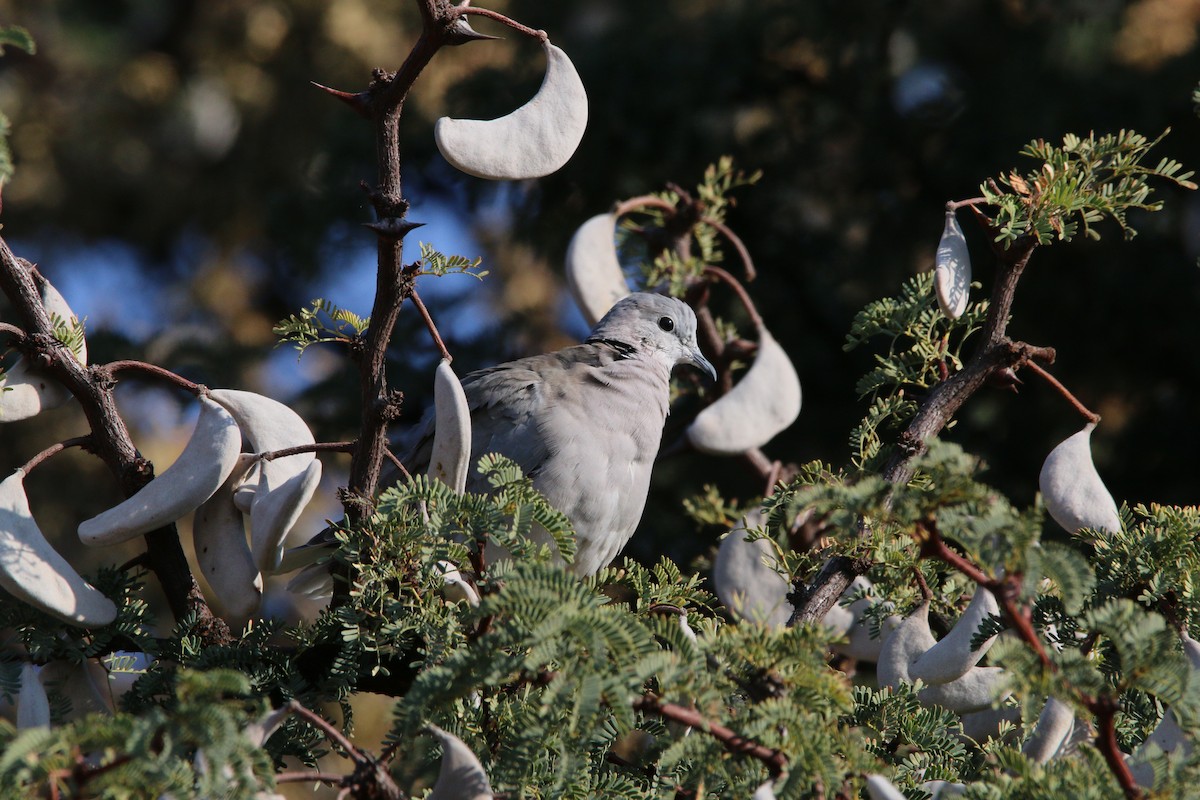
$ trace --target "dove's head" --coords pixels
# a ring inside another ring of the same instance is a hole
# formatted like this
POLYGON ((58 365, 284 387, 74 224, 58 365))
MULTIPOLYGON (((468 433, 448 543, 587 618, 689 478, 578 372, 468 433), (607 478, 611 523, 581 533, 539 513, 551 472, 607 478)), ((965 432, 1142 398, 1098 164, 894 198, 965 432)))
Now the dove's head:
POLYGON ((715 380, 717 376, 714 368, 701 352, 696 339, 697 322, 693 310, 685 303, 675 298, 651 293, 633 293, 618 301, 597 324, 588 338, 588 342, 605 341, 629 347, 640 356, 654 359, 665 365, 668 370, 679 364, 690 364, 702 370, 715 380))

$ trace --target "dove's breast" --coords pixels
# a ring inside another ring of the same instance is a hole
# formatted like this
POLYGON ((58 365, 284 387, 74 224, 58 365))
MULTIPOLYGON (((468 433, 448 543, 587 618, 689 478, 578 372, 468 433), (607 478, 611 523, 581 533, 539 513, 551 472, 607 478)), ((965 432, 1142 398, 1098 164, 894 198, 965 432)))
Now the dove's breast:
POLYGON ((546 414, 539 415, 538 430, 548 447, 546 460, 534 479, 535 486, 573 521, 578 543, 574 569, 580 575, 592 574, 607 564, 620 552, 635 530, 645 506, 653 463, 659 448, 669 401, 669 374, 656 364, 630 359, 584 370, 578 381, 564 382, 546 401, 546 414))

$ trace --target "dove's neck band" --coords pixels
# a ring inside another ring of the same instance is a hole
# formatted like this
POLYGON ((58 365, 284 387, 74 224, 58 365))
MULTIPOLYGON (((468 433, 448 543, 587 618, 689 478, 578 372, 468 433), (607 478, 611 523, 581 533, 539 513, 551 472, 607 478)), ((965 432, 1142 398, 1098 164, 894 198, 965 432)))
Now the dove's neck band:
POLYGON ((584 342, 587 344, 601 344, 606 345, 612 348, 616 351, 618 359, 624 359, 633 357, 638 352, 634 346, 627 343, 612 339, 600 337, 590 337, 584 342))

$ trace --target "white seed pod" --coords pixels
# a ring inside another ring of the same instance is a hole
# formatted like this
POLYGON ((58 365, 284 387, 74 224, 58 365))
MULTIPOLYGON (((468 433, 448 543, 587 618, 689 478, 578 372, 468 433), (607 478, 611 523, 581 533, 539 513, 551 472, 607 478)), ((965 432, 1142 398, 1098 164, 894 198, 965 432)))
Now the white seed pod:
POLYGON ((196 510, 192 527, 193 543, 199 569, 212 591, 212 602, 222 616, 228 619, 244 620, 256 612, 262 599, 263 579, 248 544, 243 513, 233 502, 234 491, 255 461, 255 454, 243 453, 239 457, 232 471, 218 490, 196 510))
MULTIPOLYGON (((31 368, 27 359, 23 357, 16 360, 9 370, 0 375, 0 422, 10 422, 30 418, 44 410, 60 407, 70 400, 72 396, 66 388, 42 372, 31 368)), ((78 318, 55 287, 42 277, 40 293, 44 308, 51 319, 57 317, 65 323, 79 326, 78 318)), ((87 364, 86 344, 81 335, 73 352, 81 364, 87 364)))
POLYGON ((10 422, 23 420, 35 416, 42 411, 58 407, 70 400, 71 394, 67 389, 44 373, 30 368, 28 360, 23 357, 16 360, 11 367, 0 376, 0 422, 10 422))
POLYGON ((62 695, 69 702, 70 706, 63 721, 71 721, 93 713, 111 714, 114 708, 111 696, 107 690, 107 671, 94 659, 86 659, 81 663, 76 664, 63 660, 50 662, 42 667, 40 675, 43 686, 49 691, 62 695))
POLYGON ((721 542, 713 564, 712 578, 716 594, 723 604, 740 620, 762 624, 778 629, 785 627, 794 610, 786 600, 791 586, 774 568, 777 553, 766 539, 747 540, 747 529, 761 527, 765 517, 759 509, 747 514, 739 527, 731 531, 721 542))
MULTIPOLYGON (((877 675, 880 685, 896 687, 902 682, 916 681, 911 669, 936 643, 928 624, 929 601, 926 601, 896 627, 885 639, 877 665, 877 675)), ((937 704, 959 713, 989 708, 1000 696, 1007 678, 999 668, 974 666, 975 660, 958 659, 957 665, 966 670, 939 684, 927 686, 918 694, 922 702, 937 704)), ((926 673, 947 678, 947 671, 925 663, 926 673)))
POLYGON ((1096 470, 1091 454, 1090 437, 1096 423, 1089 423, 1080 431, 1065 440, 1052 450, 1045 460, 1039 476, 1039 485, 1047 510, 1053 519, 1067 531, 1073 533, 1081 528, 1119 532, 1121 528, 1117 506, 1096 470))
POLYGON ((949 319, 956 319, 961 316, 967 305, 972 275, 969 253, 964 235, 953 211, 946 211, 944 230, 938 245, 935 262, 934 286, 940 309, 949 319))
POLYGON ((492 120, 440 118, 434 128, 435 141, 442 154, 451 165, 470 175, 490 180, 520 180, 545 176, 561 168, 572 156, 582 139, 587 124, 588 106, 586 91, 572 62, 563 51, 546 40, 544 46, 547 62, 545 76, 537 93, 524 105, 505 116, 492 120))
MULTIPOLYGON (((52 321, 56 318, 69 325, 81 330, 82 327, 80 321, 59 291, 48 281, 48 280, 42 279, 41 296, 45 310, 52 321)), ((85 338, 81 335, 71 350, 81 365, 87 365, 87 348, 85 338)))
POLYGON ((116 606, 102 593, 83 579, 49 543, 38 527, 31 513, 23 482, 26 473, 18 469, 0 484, 0 585, 20 600, 72 624, 88 627, 98 627, 112 623, 117 615, 116 606))
POLYGON ((686 436, 693 446, 702 452, 720 455, 736 455, 765 444, 795 421, 800 411, 802 399, 801 385, 790 357, 763 326, 758 332, 759 349, 751 366, 731 391, 700 412, 687 429, 686 436))
POLYGON ((875 774, 867 776, 866 786, 867 792, 871 800, 905 800, 905 795, 886 778, 881 775, 875 774))
POLYGON ((459 738, 432 724, 426 728, 439 739, 444 749, 438 778, 427 800, 491 800, 494 796, 488 777, 477 757, 473 753, 459 738))
MULTIPOLYGON (((234 492, 234 505, 250 515, 252 548, 257 566, 264 573, 275 571, 281 556, 280 548, 284 537, 317 486, 309 469, 317 463, 315 453, 308 452, 267 461, 263 460, 251 468, 243 482, 234 492), (270 495, 278 489, 286 493, 271 499, 270 495), (301 493, 305 487, 312 488, 306 497, 301 493)), ((299 415, 283 403, 254 392, 229 389, 214 389, 209 395, 233 415, 251 449, 256 453, 271 452, 316 443, 311 431, 299 415)), ((315 476, 319 481, 319 465, 315 476)))
POLYGON ((48 697, 39 677, 38 670, 32 663, 24 663, 21 670, 19 691, 16 702, 16 726, 18 730, 40 727, 48 727, 50 723, 50 711, 48 697))
MULTIPOLYGON (((861 598, 843 607, 840 600, 826 614, 823 623, 845 637, 847 641, 834 643, 831 648, 839 654, 860 661, 873 663, 878 661, 883 642, 890 630, 900 623, 900 618, 894 615, 887 618, 878 636, 871 637, 871 626, 863 616, 871 601, 866 598, 861 598)), ((870 588, 871 583, 865 576, 857 576, 843 593, 842 598, 846 597, 862 588, 870 588)))
POLYGON ((1022 747, 1022 753, 1032 760, 1044 764, 1053 758, 1069 738, 1074 728, 1074 712, 1069 706, 1055 698, 1049 697, 1045 703, 1030 737, 1022 747))
POLYGON ((1006 722, 1017 726, 1021 721, 1019 708, 1003 705, 998 707, 990 707, 977 711, 960 713, 960 718, 962 730, 962 737, 976 743, 982 743, 999 736, 1001 726, 1006 722))
POLYGON ((199 417, 190 439, 182 452, 168 468, 132 496, 116 506, 80 524, 78 530, 81 541, 89 545, 107 545, 122 542, 174 522, 197 508, 216 492, 236 464, 241 448, 241 435, 234 419, 221 405, 207 397, 201 396, 199 417))
POLYGON ((593 326, 621 299, 631 292, 618 258, 614 238, 618 218, 612 213, 603 213, 590 218, 576 230, 567 248, 565 260, 565 272, 569 289, 589 326, 593 326))
POLYGON ((443 359, 437 367, 435 378, 435 426, 428 475, 439 480, 456 492, 461 493, 465 490, 471 451, 471 419, 469 405, 461 384, 447 360, 443 359))
POLYGON ((925 687, 917 695, 923 704, 935 704, 959 714, 979 711, 990 708, 1005 696, 1009 678, 1003 669, 998 667, 981 667, 975 666, 957 679, 947 683, 925 687))
POLYGON ((481 601, 480 595, 475 587, 465 580, 457 566, 448 561, 439 561, 438 566, 443 572, 444 587, 443 591, 446 598, 452 602, 466 602, 473 607, 477 607, 481 601))
POLYGON ((989 637, 978 650, 971 650, 970 643, 982 621, 992 614, 998 614, 999 608, 994 595, 980 584, 967 608, 951 630, 935 645, 917 658, 908 668, 912 680, 919 679, 928 684, 941 684, 957 679, 978 663, 990 648, 996 637, 989 637))
POLYGON ((313 459, 302 473, 290 477, 281 484, 271 486, 270 481, 274 474, 265 468, 260 474, 259 483, 251 513, 251 550, 256 564, 263 573, 275 573, 281 563, 286 536, 315 493, 319 483, 322 470, 322 463, 313 459))
POLYGON ((265 713, 256 721, 248 725, 241 733, 254 747, 262 747, 286 719, 290 712, 287 706, 282 706, 265 713))
POLYGON ((928 792, 931 796, 930 800, 946 800, 963 796, 967 788, 966 784, 937 780, 932 781, 927 781, 921 784, 921 788, 928 792))
POLYGON ((927 600, 896 626, 885 639, 877 666, 877 678, 881 686, 897 687, 901 682, 913 682, 909 671, 911 664, 936 644, 928 623, 929 602, 927 600))
POLYGON ((776 794, 774 793, 772 781, 768 780, 758 787, 752 796, 751 800, 776 800, 776 794))

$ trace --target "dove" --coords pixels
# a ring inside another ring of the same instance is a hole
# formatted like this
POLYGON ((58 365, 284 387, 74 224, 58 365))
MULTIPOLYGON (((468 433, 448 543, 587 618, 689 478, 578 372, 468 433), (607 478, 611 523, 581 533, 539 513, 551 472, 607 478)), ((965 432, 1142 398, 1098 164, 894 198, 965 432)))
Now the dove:
MULTIPOLYGON (((549 502, 568 516, 576 532, 577 550, 571 568, 579 577, 594 574, 613 560, 632 537, 643 512, 669 406, 670 378, 675 366, 692 365, 716 380, 716 371, 697 346, 695 312, 679 299, 651 293, 633 293, 620 300, 600 319, 582 344, 485 368, 465 376, 461 381, 471 414, 471 464, 487 453, 499 453, 515 461, 549 502)), ((406 461, 411 472, 420 471, 429 458, 434 426, 431 418, 406 461)), ((467 491, 487 491, 487 481, 472 469, 466 484, 467 491)))
MULTIPOLYGON (((672 368, 689 363, 716 378, 716 371, 697 346, 695 314, 679 299, 648 293, 634 293, 617 302, 596 325, 584 343, 547 354, 528 357, 471 373, 461 380, 471 413, 472 465, 484 454, 496 452, 513 459, 549 501, 572 521, 578 544, 573 568, 577 575, 591 575, 609 563, 626 546, 642 516, 668 410, 672 368)), ((483 491, 487 484, 477 473, 468 477, 467 490, 483 491)), ((419 447, 414 463, 422 463, 425 447, 419 447)))

